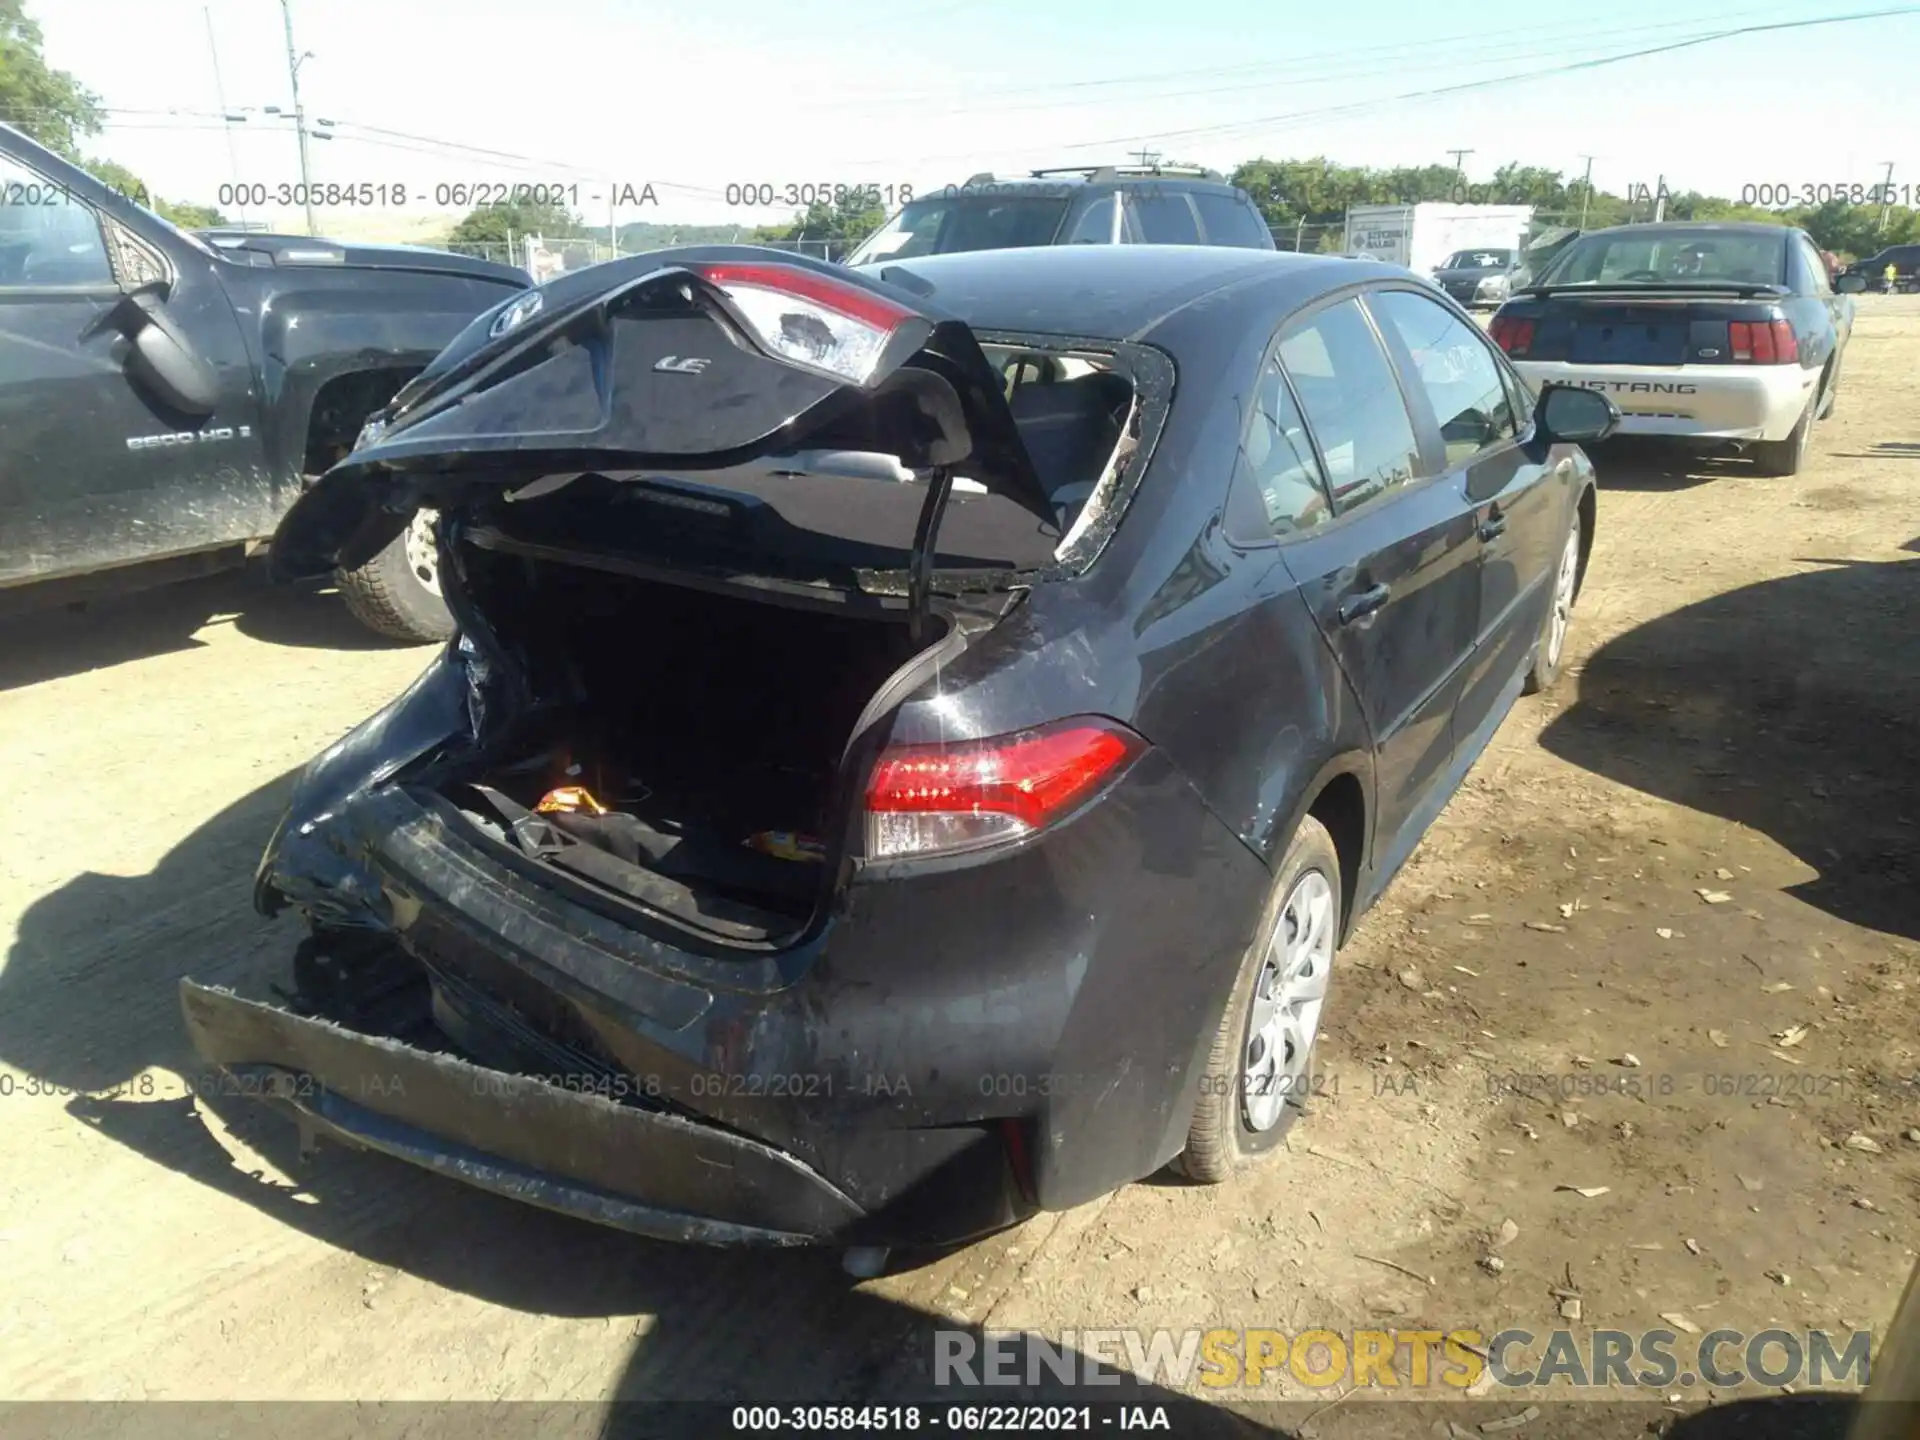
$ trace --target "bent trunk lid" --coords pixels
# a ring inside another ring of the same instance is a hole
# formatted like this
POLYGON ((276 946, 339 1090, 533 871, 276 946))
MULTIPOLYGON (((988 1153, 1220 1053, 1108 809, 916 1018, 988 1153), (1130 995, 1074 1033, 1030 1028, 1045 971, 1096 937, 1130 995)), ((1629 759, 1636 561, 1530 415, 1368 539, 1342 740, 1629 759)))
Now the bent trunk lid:
POLYGON ((1000 381, 967 324, 888 284, 793 255, 749 247, 691 247, 591 268, 518 296, 480 317, 370 425, 368 440, 314 484, 288 512, 272 542, 272 568, 281 579, 312 578, 363 564, 393 539, 418 506, 455 507, 517 496, 553 513, 552 497, 577 479, 677 493, 690 503, 746 517, 752 568, 778 573, 825 540, 898 552, 918 574, 933 563, 941 517, 957 503, 972 510, 963 554, 938 545, 940 561, 1018 570, 1046 564, 1060 538, 1053 508, 1015 427, 1000 381), (795 356, 808 345, 816 355, 855 355, 844 374, 795 356), (820 315, 855 317, 830 336, 820 315))

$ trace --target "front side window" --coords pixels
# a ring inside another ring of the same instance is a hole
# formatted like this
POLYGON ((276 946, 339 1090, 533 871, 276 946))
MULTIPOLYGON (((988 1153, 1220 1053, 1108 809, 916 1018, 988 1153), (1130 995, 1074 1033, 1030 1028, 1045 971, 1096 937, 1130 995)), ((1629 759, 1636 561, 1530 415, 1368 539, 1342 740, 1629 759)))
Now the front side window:
POLYGON ((1094 200, 1081 215, 1065 241, 1070 244, 1107 244, 1113 241, 1117 197, 1110 193, 1094 200))
POLYGON ((1478 328, 1467 325, 1438 302, 1414 292, 1391 290, 1370 295, 1368 302, 1378 316, 1397 334, 1409 351, 1420 383, 1431 403, 1445 444, 1449 466, 1461 465, 1481 451, 1513 439, 1517 429, 1512 400, 1500 366, 1478 328))
POLYGON ((1271 249, 1271 238, 1264 221, 1250 202, 1237 195, 1208 191, 1194 191, 1191 197, 1198 210, 1205 229, 1207 242, 1212 245, 1245 248, 1271 249))
POLYGON ((1199 243, 1199 234, 1194 214, 1183 193, 1171 193, 1155 190, 1140 190, 1129 195, 1129 203, 1133 210, 1142 243, 1190 245, 1199 243))
POLYGON ((61 185, 24 168, 8 156, 0 155, 0 287, 18 289, 57 286, 111 285, 113 278, 99 222, 93 211, 61 185))
POLYGON ((1286 330, 1278 351, 1324 456, 1336 512, 1345 513, 1413 478, 1418 469, 1418 447, 1393 366, 1356 298, 1334 303, 1286 330))

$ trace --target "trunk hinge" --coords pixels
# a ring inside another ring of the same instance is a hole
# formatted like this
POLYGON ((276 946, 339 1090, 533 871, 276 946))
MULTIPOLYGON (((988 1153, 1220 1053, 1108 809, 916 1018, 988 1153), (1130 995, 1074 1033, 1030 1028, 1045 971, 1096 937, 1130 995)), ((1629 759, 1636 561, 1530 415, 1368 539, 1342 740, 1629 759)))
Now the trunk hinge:
POLYGON ((952 471, 950 466, 940 466, 933 469, 927 497, 917 522, 909 566, 908 601, 909 638, 916 644, 923 641, 934 566, 938 530, 952 487, 952 471))

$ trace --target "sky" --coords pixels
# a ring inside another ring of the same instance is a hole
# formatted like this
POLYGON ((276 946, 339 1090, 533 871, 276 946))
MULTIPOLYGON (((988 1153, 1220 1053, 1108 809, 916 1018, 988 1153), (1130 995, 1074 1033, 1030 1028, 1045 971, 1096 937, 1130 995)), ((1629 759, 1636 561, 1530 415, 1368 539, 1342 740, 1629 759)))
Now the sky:
MULTIPOLYGON (((723 0, 290 0, 308 125, 333 137, 309 142, 313 181, 407 189, 408 217, 445 213, 440 186, 560 183, 587 221, 766 224, 789 218, 790 207, 730 203, 729 186, 849 184, 930 189, 985 171, 1019 174, 1038 166, 1122 163, 1139 150, 1228 170, 1244 159, 1313 157, 1377 166, 1461 163, 1470 182, 1511 160, 1579 175, 1592 155, 1594 183, 1617 194, 1638 183, 1737 196, 1744 185, 1878 184, 1891 160, 1896 184, 1920 185, 1920 94, 1911 77, 1920 47, 1920 8, 1873 0, 1823 7, 1814 0, 1613 0, 1602 12, 1499 0, 1453 5, 1374 0, 1352 5, 1210 0, 1150 5, 1115 0, 834 0, 833 4, 723 0), (1566 74, 1545 71, 1728 29, 1897 7, 1892 17, 1736 37, 1566 74), (1436 97, 1414 93, 1483 80, 1499 83, 1436 97), (651 184, 654 204, 613 205, 651 184)), ((261 112, 292 104, 279 0, 27 0, 52 64, 71 71, 108 106, 110 123, 88 152, 124 163, 160 194, 283 225, 300 215, 274 202, 301 174, 293 128, 261 112), (270 191, 267 208, 221 203, 220 187, 238 182, 270 191), (246 122, 221 124, 222 102, 246 122)))

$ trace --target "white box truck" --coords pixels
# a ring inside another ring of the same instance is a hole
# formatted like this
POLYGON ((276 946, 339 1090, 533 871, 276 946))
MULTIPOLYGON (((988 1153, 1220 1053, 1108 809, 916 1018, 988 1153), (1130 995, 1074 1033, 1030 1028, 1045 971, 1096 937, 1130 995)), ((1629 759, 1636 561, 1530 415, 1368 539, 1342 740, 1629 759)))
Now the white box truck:
POLYGON ((1408 205, 1374 205, 1350 207, 1347 212, 1344 250, 1406 267, 1426 277, 1452 253, 1466 248, 1489 247, 1518 251, 1523 247, 1532 221, 1533 207, 1521 205, 1487 205, 1432 202, 1408 205))

